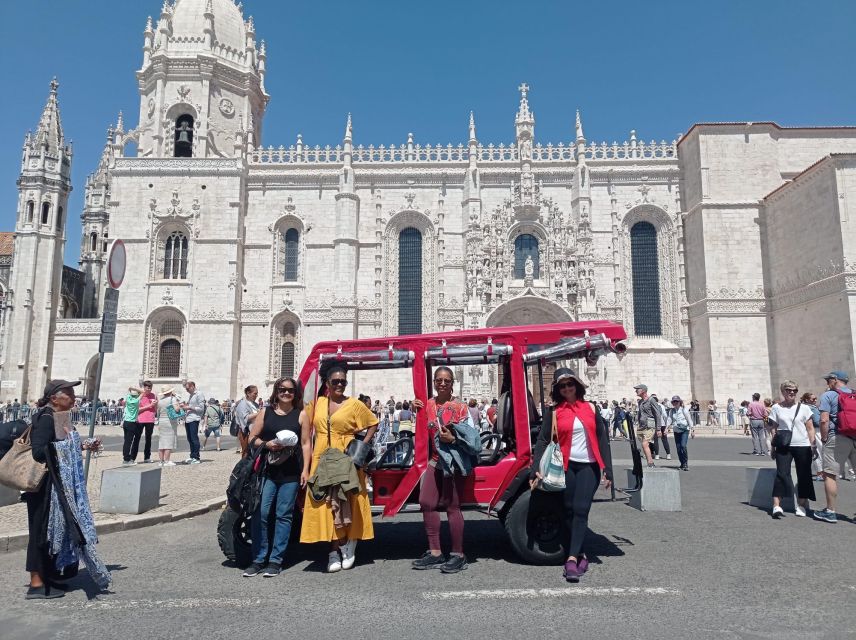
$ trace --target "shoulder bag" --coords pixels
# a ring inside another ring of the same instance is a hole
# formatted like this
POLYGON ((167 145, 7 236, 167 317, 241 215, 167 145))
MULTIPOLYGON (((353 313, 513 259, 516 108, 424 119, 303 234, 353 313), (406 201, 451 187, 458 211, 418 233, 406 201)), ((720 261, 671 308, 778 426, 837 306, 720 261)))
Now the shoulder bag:
POLYGON ((546 447, 539 463, 539 472, 542 477, 538 487, 542 490, 550 492, 562 491, 566 489, 563 455, 558 441, 557 422, 556 413, 554 409, 552 416, 552 436, 550 444, 546 447))
POLYGON ((34 492, 38 491, 47 473, 46 464, 37 462, 33 457, 30 437, 32 426, 23 433, 21 437, 14 441, 11 448, 0 460, 0 483, 23 492, 34 492))
POLYGON ((793 422, 790 430, 784 430, 777 428, 776 433, 772 439, 771 443, 773 448, 779 450, 784 450, 789 447, 792 439, 793 430, 796 425, 801 406, 801 402, 797 404, 793 422))

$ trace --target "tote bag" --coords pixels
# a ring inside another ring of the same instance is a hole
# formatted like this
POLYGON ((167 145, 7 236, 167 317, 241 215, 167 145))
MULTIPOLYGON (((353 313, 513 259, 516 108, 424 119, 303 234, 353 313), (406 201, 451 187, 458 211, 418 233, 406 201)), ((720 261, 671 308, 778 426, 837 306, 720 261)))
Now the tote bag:
POLYGON ((47 473, 46 465, 38 462, 32 457, 32 450, 30 442, 30 436, 31 428, 28 428, 21 437, 14 441, 11 448, 0 460, 0 483, 17 490, 27 492, 37 492, 47 473))
POLYGON ((566 487, 563 455, 558 440, 556 415, 553 411, 552 435, 552 439, 550 443, 546 448, 539 464, 539 471, 542 477, 539 488, 547 492, 563 491, 566 487))

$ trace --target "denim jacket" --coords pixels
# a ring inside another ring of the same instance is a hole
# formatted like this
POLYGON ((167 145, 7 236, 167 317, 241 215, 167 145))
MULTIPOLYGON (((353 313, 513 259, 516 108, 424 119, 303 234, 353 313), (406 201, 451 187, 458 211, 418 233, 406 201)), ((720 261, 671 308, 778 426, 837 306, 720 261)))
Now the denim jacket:
POLYGON ((445 443, 439 440, 439 435, 435 439, 435 445, 439 458, 439 465, 445 476, 457 474, 465 477, 469 475, 477 464, 478 456, 482 449, 480 433, 469 420, 451 425, 456 437, 455 441, 451 443, 445 443))

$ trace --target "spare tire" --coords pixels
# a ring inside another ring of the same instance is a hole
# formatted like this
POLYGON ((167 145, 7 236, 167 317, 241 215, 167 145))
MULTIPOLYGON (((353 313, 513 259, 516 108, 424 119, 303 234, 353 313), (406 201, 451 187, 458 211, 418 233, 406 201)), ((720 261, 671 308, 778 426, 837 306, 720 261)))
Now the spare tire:
POLYGON ((565 561, 570 534, 564 524, 562 494, 527 490, 520 495, 508 511, 504 524, 509 541, 516 555, 525 563, 536 565, 559 565, 565 561))
POLYGON ((242 516, 227 506, 222 512, 218 522, 217 533, 218 544, 225 557, 241 568, 249 566, 252 562, 252 549, 250 520, 242 516))

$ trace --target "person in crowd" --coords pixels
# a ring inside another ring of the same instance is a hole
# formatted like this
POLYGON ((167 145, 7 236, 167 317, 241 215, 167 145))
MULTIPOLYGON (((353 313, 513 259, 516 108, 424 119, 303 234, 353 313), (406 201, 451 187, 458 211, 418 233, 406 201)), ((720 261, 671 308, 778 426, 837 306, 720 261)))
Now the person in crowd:
POLYGON ((203 450, 206 448, 209 437, 214 434, 218 452, 222 450, 221 442, 222 428, 225 418, 224 414, 216 399, 210 398, 207 406, 205 410, 204 425, 204 439, 202 445, 203 450))
POLYGON ((619 404, 617 400, 613 400, 612 415, 612 439, 628 439, 627 433, 625 427, 626 413, 624 407, 619 404))
POLYGON ((417 410, 425 409, 428 421, 429 465, 421 480, 419 498, 429 549, 419 558, 412 562, 412 568, 419 570, 439 568, 443 574, 457 573, 467 569, 468 565, 463 549, 464 527, 464 518, 460 508, 465 478, 476 464, 464 438, 459 438, 458 425, 467 424, 466 428, 478 430, 472 423, 468 405, 454 397, 454 375, 450 367, 440 366, 435 369, 433 379, 435 394, 425 405, 418 399, 413 401, 417 410), (451 538, 451 552, 448 558, 443 555, 440 538, 441 521, 440 512, 444 505, 451 538), (450 469, 446 453, 453 446, 456 450, 456 456, 462 467, 453 464, 450 469))
POLYGON ((244 397, 234 405, 233 415, 238 427, 238 434, 239 450, 242 458, 247 456, 249 430, 252 422, 260 410, 256 401, 258 397, 258 389, 256 385, 248 385, 244 390, 244 397))
POLYGON ((481 421, 481 415, 476 398, 472 397, 474 398, 470 398, 467 404, 468 408, 468 412, 472 423, 477 429, 480 427, 481 421))
POLYGON ((651 449, 655 460, 660 460, 659 448, 659 444, 658 440, 661 440, 666 453, 666 460, 672 460, 671 456, 670 447, 667 435, 667 418, 668 408, 661 404, 657 396, 653 393, 651 397, 654 403, 654 407, 659 413, 661 422, 659 427, 656 430, 653 438, 651 442, 651 449))
POLYGON ((735 402, 733 398, 728 398, 726 407, 727 427, 735 427, 735 415, 736 407, 735 402))
POLYGON ((662 419, 658 404, 654 398, 648 395, 648 386, 640 383, 634 387, 638 400, 638 419, 636 433, 637 438, 640 442, 649 468, 654 468, 653 456, 651 450, 651 444, 662 426, 662 419))
POLYGON ((158 440, 158 453, 160 466, 169 467, 175 466, 175 462, 171 461, 171 452, 177 448, 177 434, 179 424, 186 414, 181 408, 173 387, 168 385, 161 387, 161 399, 158 404, 158 410, 160 417, 158 424, 159 431, 158 440))
POLYGON ((688 455, 687 448, 688 438, 693 428, 692 418, 679 395, 674 395, 671 399, 671 407, 668 412, 667 417, 667 424, 672 430, 674 436, 677 454, 680 462, 680 469, 688 472, 688 455))
POLYGON ((279 576, 290 538, 294 510, 299 488, 306 486, 308 475, 303 462, 311 457, 311 425, 303 406, 302 393, 297 381, 289 377, 276 379, 268 407, 261 410, 250 431, 249 441, 254 446, 262 446, 266 449, 267 459, 260 503, 258 509, 260 540, 258 552, 251 566, 243 573, 243 577, 251 577, 261 574, 268 578, 279 576), (275 518, 273 537, 269 537, 271 518, 275 518))
POLYGON ((766 430, 766 421, 768 413, 764 403, 760 402, 760 393, 752 393, 752 400, 747 407, 747 412, 750 424, 750 431, 752 436, 753 448, 752 455, 765 456, 769 454, 766 430))
POLYGON ((186 412, 185 421, 185 429, 190 451, 189 458, 184 462, 187 464, 197 464, 201 463, 200 456, 200 450, 199 431, 200 423, 207 408, 204 393, 198 389, 194 381, 187 381, 184 386, 185 389, 189 395, 187 402, 180 404, 181 408, 186 412))
POLYGON ((773 407, 768 420, 773 426, 773 457, 776 462, 777 472, 773 488, 773 499, 772 518, 780 518, 785 514, 781 506, 782 498, 793 495, 794 488, 791 476, 791 462, 795 466, 797 477, 798 504, 795 508, 795 515, 805 518, 810 500, 816 500, 811 470, 812 450, 815 446, 815 434, 812 418, 812 412, 808 406, 796 401, 798 390, 796 383, 790 380, 784 380, 780 386, 782 401, 773 407))
MULTIPOLYGON (((826 505, 824 509, 813 513, 814 518, 831 523, 837 523, 837 499, 838 489, 837 482, 839 474, 848 461, 853 469, 856 469, 856 439, 838 432, 840 417, 842 410, 840 400, 842 394, 853 395, 853 389, 848 386, 849 376, 846 372, 838 370, 826 374, 827 391, 822 394, 820 404, 820 435, 823 446, 823 455, 822 462, 826 505)), ((848 418, 856 421, 856 415, 849 414, 848 418)))
POLYGON ((611 425, 612 415, 612 410, 608 401, 602 401, 599 410, 604 421, 607 425, 611 425))
POLYGON ((738 411, 739 421, 740 419, 740 425, 743 430, 743 436, 750 436, 750 423, 748 415, 748 408, 749 402, 745 400, 740 403, 738 411))
MULTIPOLYGON (((63 598, 66 587, 59 582, 61 576, 57 570, 57 562, 50 553, 49 529, 48 522, 53 515, 64 520, 66 530, 74 525, 67 520, 84 514, 91 523, 92 512, 81 514, 82 509, 88 510, 88 500, 77 500, 73 507, 60 508, 52 515, 52 493, 54 488, 67 494, 76 494, 75 487, 59 486, 58 482, 64 485, 65 478, 82 477, 82 465, 77 469, 80 459, 79 448, 98 450, 101 444, 98 440, 80 445, 79 436, 70 439, 70 444, 79 449, 76 455, 62 456, 50 449, 59 441, 54 418, 55 412, 69 411, 74 404, 75 398, 73 388, 81 383, 57 379, 47 383, 33 420, 30 438, 32 458, 37 462, 54 467, 56 473, 49 471, 37 491, 22 493, 22 499, 27 506, 29 536, 26 555, 26 569, 30 574, 29 586, 25 596, 26 600, 63 598), (68 463, 76 468, 63 469, 68 463)), ((93 576, 101 587, 106 587, 110 580, 110 574, 94 553, 95 532, 94 527, 82 526, 84 553, 93 576)))
POLYGON ((567 559, 564 566, 564 578, 570 582, 578 582, 590 565, 584 550, 584 543, 588 527, 588 518, 594 496, 603 476, 605 488, 609 489, 612 482, 612 461, 608 441, 609 427, 594 404, 585 401, 586 386, 572 369, 560 368, 555 371, 550 395, 553 403, 544 418, 533 454, 533 462, 530 472, 530 488, 535 491, 542 478, 538 469, 540 460, 553 436, 554 424, 564 463, 566 488, 563 493, 565 523, 570 535, 567 559))
POLYGON ((813 456, 812 467, 813 478, 815 482, 823 482, 822 471, 822 467, 823 445, 819 436, 820 432, 820 411, 817 405, 818 400, 816 394, 809 392, 805 392, 800 398, 800 402, 808 406, 812 413, 812 421, 815 431, 816 437, 815 441, 816 445, 817 455, 813 456))
POLYGON ((158 398, 152 391, 153 385, 151 381, 145 380, 142 386, 142 393, 140 397, 137 422, 138 422, 138 428, 144 438, 144 463, 152 463, 151 454, 152 438, 156 416, 158 403, 158 398))
POLYGON ((359 396, 359 400, 365 404, 367 408, 371 410, 372 404, 371 397, 367 395, 360 394, 359 396))
POLYGON ((490 426, 491 431, 496 432, 497 415, 498 407, 498 398, 493 398, 490 405, 486 411, 486 418, 490 426))
POLYGON ((707 417, 706 426, 718 426, 719 422, 717 412, 717 406, 716 401, 712 399, 709 402, 707 408, 707 417))
MULTIPOLYGON (((360 490, 355 494, 350 492, 343 500, 331 499, 315 500, 311 492, 307 492, 300 538, 303 543, 328 542, 332 545, 328 555, 327 572, 332 573, 352 568, 355 562, 355 551, 358 541, 372 539, 374 535, 371 510, 367 491, 365 474, 358 470, 360 490), (350 510, 350 524, 345 516, 350 510)), ((309 408, 310 419, 315 435, 311 457, 307 456, 302 464, 306 477, 311 478, 316 472, 322 453, 329 447, 344 451, 358 432, 366 431, 364 442, 369 443, 377 430, 378 420, 366 406, 355 398, 344 395, 348 384, 346 369, 336 364, 324 373, 324 388, 327 393, 319 396, 309 408)))
POLYGON ((772 398, 764 398, 763 402, 764 406, 764 414, 765 436, 767 449, 772 455, 772 443, 773 427, 769 421, 769 417, 771 413, 774 404, 772 398))
POLYGON ((379 420, 380 420, 383 409, 381 405, 381 401, 378 399, 376 399, 372 408, 372 411, 379 420))
POLYGON ((412 437, 414 430, 415 421, 412 409, 412 404, 408 401, 404 401, 402 404, 402 408, 399 414, 399 433, 408 433, 412 437))
POLYGON ((693 422, 694 426, 700 426, 700 403, 696 399, 692 399, 690 403, 690 412, 693 418, 693 422))
POLYGON ((138 421, 138 417, 141 393, 141 389, 131 386, 128 390, 128 394, 125 399, 125 403, 123 417, 123 430, 124 434, 123 449, 123 466, 129 466, 136 465, 136 458, 138 453, 141 431, 138 421))

